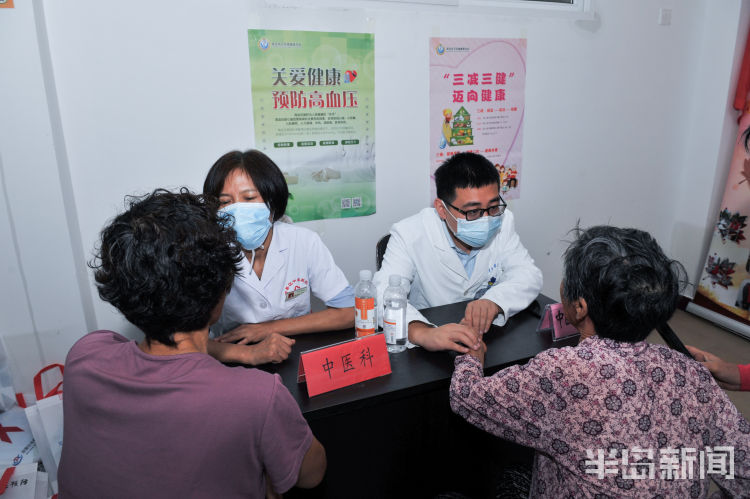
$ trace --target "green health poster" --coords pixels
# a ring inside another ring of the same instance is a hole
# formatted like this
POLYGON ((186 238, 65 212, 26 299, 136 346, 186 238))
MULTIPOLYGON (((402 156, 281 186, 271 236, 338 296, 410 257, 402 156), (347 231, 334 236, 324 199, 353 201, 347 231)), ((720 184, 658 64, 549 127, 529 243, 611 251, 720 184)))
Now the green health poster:
POLYGON ((286 213, 295 221, 301 221, 369 215, 375 213, 374 72, 374 39, 372 34, 268 30, 248 30, 252 97, 256 147, 272 158, 283 172, 292 195, 286 213))

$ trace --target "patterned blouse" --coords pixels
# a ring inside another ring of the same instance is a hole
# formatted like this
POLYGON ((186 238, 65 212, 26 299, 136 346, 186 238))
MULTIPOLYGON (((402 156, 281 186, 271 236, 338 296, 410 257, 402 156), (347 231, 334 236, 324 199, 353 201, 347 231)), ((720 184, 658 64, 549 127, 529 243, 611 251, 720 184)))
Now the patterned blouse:
POLYGON ((524 365, 512 366, 486 378, 478 360, 468 354, 456 357, 450 392, 452 409, 472 424, 494 435, 536 449, 531 497, 568 497, 607 498, 611 497, 688 498, 707 497, 710 478, 726 493, 735 497, 750 497, 750 425, 702 365, 664 346, 640 342, 633 344, 592 337, 575 346, 544 351, 524 365))

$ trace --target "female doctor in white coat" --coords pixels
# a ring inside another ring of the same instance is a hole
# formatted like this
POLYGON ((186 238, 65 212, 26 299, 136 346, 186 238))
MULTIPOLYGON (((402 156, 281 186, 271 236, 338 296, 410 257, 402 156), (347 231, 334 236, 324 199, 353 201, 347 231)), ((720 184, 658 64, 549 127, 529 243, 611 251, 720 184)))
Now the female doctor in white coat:
POLYGON ((257 364, 286 360, 294 341, 286 336, 352 327, 354 322, 354 293, 342 271, 337 267, 330 252, 316 233, 306 228, 281 221, 286 209, 289 192, 282 172, 268 156, 257 150, 243 152, 232 151, 219 158, 209 171, 204 183, 203 193, 218 198, 229 223, 233 223, 246 257, 241 263, 241 272, 235 279, 225 301, 221 317, 212 330, 214 356, 220 360, 257 364), (311 292, 327 305, 325 310, 311 313, 310 298, 311 292))

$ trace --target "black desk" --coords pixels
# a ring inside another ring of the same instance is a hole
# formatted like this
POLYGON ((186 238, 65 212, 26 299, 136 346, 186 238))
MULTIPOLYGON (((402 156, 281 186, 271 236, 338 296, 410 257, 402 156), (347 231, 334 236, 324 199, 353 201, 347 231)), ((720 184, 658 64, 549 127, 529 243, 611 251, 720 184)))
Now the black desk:
MULTIPOLYGON (((509 444, 480 432, 453 415, 449 408, 448 391, 456 354, 452 352, 430 352, 418 347, 390 356, 392 374, 309 398, 305 386, 296 382, 300 352, 353 338, 353 329, 298 336, 288 360, 281 364, 265 367, 267 371, 280 374, 284 383, 296 400, 316 436, 326 448, 329 466, 325 482, 312 491, 292 490, 287 497, 431 497, 444 490, 461 491, 475 497, 488 496, 489 483, 480 483, 504 457, 496 455, 509 449, 509 444), (467 452, 476 459, 466 460, 467 452)), ((484 373, 491 374, 510 365, 524 362, 545 349, 577 344, 577 337, 553 343, 549 332, 536 333, 540 311, 552 300, 540 294, 538 310, 527 309, 514 316, 501 328, 493 326, 484 338, 488 348, 484 373)), ((463 316, 467 302, 421 310, 428 319, 438 325, 459 321, 463 316)), ((515 446, 512 452, 527 459, 532 455, 515 446)))

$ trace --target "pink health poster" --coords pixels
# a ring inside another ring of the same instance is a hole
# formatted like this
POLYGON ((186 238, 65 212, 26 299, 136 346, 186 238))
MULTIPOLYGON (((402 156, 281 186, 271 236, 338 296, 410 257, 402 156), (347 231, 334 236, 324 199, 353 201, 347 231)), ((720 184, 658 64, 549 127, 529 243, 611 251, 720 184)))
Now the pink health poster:
POLYGON ((499 171, 502 195, 506 199, 517 199, 520 194, 522 133, 526 66, 526 39, 450 38, 430 38, 430 133, 431 195, 435 198, 434 171, 450 156, 460 152, 475 152, 488 158, 499 171))

